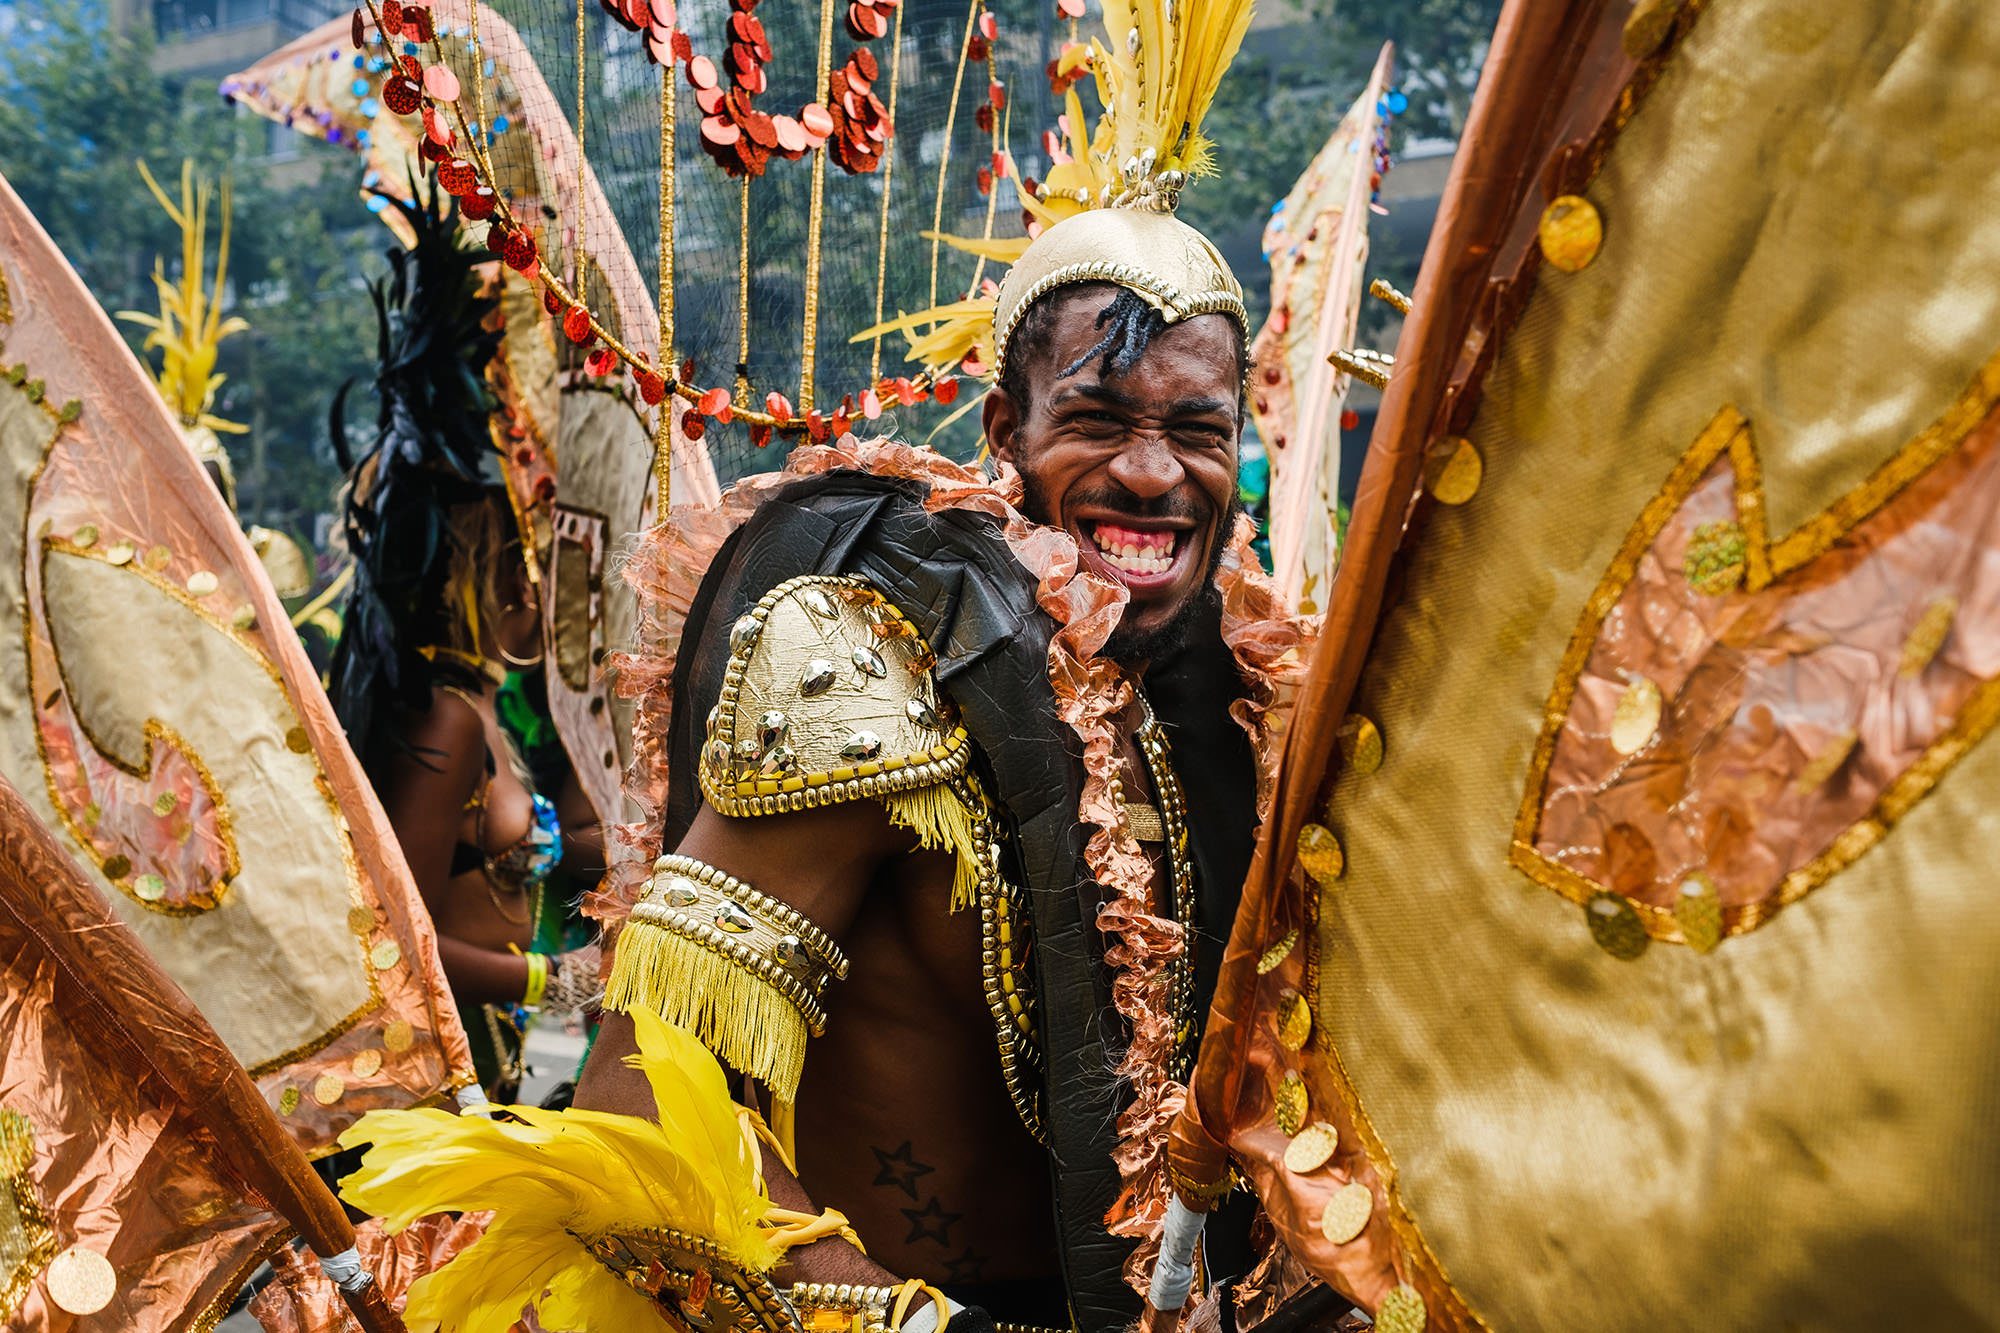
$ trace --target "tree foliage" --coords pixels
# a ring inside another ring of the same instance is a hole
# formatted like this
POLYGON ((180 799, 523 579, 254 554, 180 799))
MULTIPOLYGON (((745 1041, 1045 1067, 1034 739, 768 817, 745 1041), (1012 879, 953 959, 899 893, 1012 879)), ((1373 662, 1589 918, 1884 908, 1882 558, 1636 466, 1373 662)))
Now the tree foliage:
MULTIPOLYGON (((180 232, 144 187, 135 162, 144 157, 159 175, 176 180, 184 156, 210 176, 234 176, 230 311, 249 320, 250 332, 223 342, 218 368, 228 376, 214 411, 251 427, 250 434, 230 438, 243 517, 311 539, 314 515, 330 510, 338 478, 326 440, 326 411, 338 384, 366 367, 375 332, 362 275, 388 237, 361 205, 348 164, 329 155, 323 170, 274 181, 268 125, 223 103, 208 80, 179 82, 154 73, 147 34, 113 33, 98 5, 52 4, 23 9, 0 73, 0 169, 107 310, 158 308, 150 273, 158 256, 171 280, 179 275, 180 232)), ((120 324, 136 352, 143 331, 120 324)))

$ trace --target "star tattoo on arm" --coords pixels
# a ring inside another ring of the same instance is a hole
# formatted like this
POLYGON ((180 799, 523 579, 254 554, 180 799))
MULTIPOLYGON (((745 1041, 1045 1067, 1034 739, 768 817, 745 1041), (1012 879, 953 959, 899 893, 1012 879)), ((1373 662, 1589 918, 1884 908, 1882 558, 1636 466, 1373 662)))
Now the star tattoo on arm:
POLYGON ((878 1187, 901 1188, 913 1201, 919 1197, 916 1182, 920 1177, 933 1171, 933 1167, 914 1159, 912 1142, 906 1140, 896 1151, 890 1152, 878 1147, 870 1147, 878 1161, 879 1172, 873 1183, 878 1187))
POLYGON ((944 1210, 939 1199, 934 1196, 922 1209, 904 1208, 899 1210, 910 1220, 912 1229, 905 1243, 912 1244, 922 1240, 933 1240, 941 1245, 949 1245, 948 1228, 962 1218, 963 1214, 951 1213, 944 1210))
POLYGON ((987 1256, 981 1256, 969 1247, 959 1258, 945 1260, 947 1282, 975 1282, 984 1277, 983 1271, 987 1256))

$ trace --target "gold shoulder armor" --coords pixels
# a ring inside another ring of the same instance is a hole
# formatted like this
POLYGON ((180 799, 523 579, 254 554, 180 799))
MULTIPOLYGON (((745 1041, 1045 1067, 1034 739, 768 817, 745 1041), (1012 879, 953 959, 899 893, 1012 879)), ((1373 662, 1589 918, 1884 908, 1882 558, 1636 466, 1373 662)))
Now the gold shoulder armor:
POLYGON ((965 771, 970 739, 936 689, 934 655, 908 619, 864 580, 855 577, 808 575, 782 582, 734 624, 730 636, 730 657, 717 707, 710 714, 698 769, 702 793, 712 807, 727 816, 772 814, 867 797, 882 798, 946 782, 965 771))

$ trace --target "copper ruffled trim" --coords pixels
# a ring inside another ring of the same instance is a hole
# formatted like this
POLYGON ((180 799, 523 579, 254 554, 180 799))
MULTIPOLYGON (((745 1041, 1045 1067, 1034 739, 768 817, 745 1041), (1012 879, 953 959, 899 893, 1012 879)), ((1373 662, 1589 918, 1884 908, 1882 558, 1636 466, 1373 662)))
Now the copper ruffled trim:
MULTIPOLYGON (((1111 1232, 1143 1240, 1126 1274, 1141 1291, 1171 1191, 1165 1166, 1168 1132, 1187 1092, 1169 1073, 1174 1037, 1169 991, 1172 966, 1187 946, 1179 923, 1152 910, 1152 869, 1132 836, 1113 786, 1118 771, 1116 718, 1133 702, 1134 681, 1100 653, 1121 618, 1126 590, 1082 571, 1073 538, 1021 515, 1019 477, 1003 462, 994 478, 924 448, 890 440, 859 442, 850 436, 833 445, 799 447, 782 471, 747 478, 725 492, 718 507, 681 510, 643 535, 623 570, 639 601, 637 648, 610 658, 618 691, 636 702, 633 762, 625 793, 644 813, 640 821, 614 829, 612 873, 585 909, 611 926, 625 919, 660 848, 660 815, 666 801, 673 670, 688 609, 722 542, 772 493, 802 478, 842 469, 927 485, 926 509, 978 512, 997 520, 1011 552, 1036 583, 1036 602, 1060 626, 1050 642, 1049 670, 1059 715, 1082 742, 1086 775, 1078 816, 1090 829, 1084 855, 1095 879, 1111 893, 1097 917, 1113 979, 1113 1002, 1132 1037, 1116 1072, 1131 1084, 1133 1099, 1120 1118, 1117 1163, 1126 1187, 1106 1219, 1111 1232)), ((1285 614, 1250 547, 1253 525, 1243 519, 1231 535, 1217 579, 1225 638, 1249 691, 1231 710, 1256 745, 1260 817, 1268 807, 1290 701, 1302 677, 1315 627, 1285 614)))

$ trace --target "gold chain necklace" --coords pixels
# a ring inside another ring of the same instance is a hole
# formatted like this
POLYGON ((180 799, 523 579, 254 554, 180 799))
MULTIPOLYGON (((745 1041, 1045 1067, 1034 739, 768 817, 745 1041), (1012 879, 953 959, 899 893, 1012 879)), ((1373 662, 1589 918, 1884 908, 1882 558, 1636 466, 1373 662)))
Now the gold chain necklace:
POLYGON ((1185 797, 1178 778, 1165 732, 1145 695, 1135 692, 1144 714, 1134 737, 1147 766, 1158 805, 1157 816, 1163 841, 1168 848, 1172 885, 1172 911, 1182 930, 1183 950, 1171 965, 1169 994, 1174 1018, 1175 1050, 1169 1069, 1174 1079, 1184 1081, 1190 1071, 1197 1033, 1194 1009, 1197 893, 1189 840, 1185 797))

